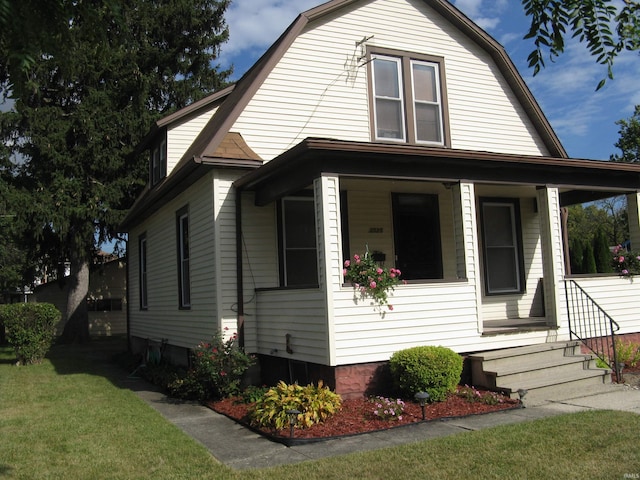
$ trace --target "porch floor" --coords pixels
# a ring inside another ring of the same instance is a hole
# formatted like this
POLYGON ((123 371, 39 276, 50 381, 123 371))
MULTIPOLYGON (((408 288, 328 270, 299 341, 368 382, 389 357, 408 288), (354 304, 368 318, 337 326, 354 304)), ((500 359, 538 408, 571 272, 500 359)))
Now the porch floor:
POLYGON ((535 317, 531 318, 502 319, 496 320, 488 320, 483 322, 483 336, 525 332, 532 331, 536 331, 549 330, 555 328, 548 325, 546 318, 542 317, 535 317))

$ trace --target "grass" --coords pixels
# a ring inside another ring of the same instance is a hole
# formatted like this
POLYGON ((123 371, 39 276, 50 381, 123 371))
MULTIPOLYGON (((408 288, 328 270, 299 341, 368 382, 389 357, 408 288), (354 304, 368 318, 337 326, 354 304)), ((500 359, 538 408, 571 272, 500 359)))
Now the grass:
POLYGON ((99 361, 94 344, 89 347, 56 346, 43 364, 26 367, 14 367, 12 351, 0 347, 0 478, 31 479, 61 478, 122 479, 147 478, 170 479, 188 478, 209 479, 300 479, 474 478, 478 479, 507 478, 545 479, 550 478, 624 478, 625 474, 636 478, 640 471, 637 437, 640 426, 640 415, 625 412, 593 411, 467 433, 403 446, 274 468, 246 471, 235 471, 217 462, 206 449, 172 425, 130 391, 113 381, 118 375, 114 367, 99 361))

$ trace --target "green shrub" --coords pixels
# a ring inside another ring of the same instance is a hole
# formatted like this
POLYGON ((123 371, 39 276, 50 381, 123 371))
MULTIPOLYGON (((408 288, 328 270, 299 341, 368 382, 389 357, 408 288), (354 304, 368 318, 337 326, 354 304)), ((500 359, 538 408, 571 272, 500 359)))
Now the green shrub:
POLYGON ((640 344, 630 341, 624 341, 620 339, 616 339, 615 343, 617 362, 622 362, 628 367, 637 367, 640 363, 640 344))
POLYGON ((390 359, 390 369, 393 380, 397 388, 404 394, 412 398, 417 392, 424 391, 428 393, 432 402, 445 400, 448 393, 453 393, 460 381, 463 363, 462 357, 446 347, 436 346, 419 346, 395 352, 390 359))
POLYGON ((217 332, 210 342, 202 342, 192 351, 192 367, 187 371, 186 376, 176 379, 170 383, 168 388, 171 395, 180 398, 192 398, 203 400, 224 398, 239 394, 242 377, 255 360, 237 345, 237 334, 224 341, 222 332, 217 332))
POLYGON ((282 381, 277 386, 270 389, 256 402, 250 410, 250 416, 252 425, 278 431, 289 427, 289 415, 287 411, 296 409, 301 413, 297 415, 296 428, 307 428, 313 425, 324 421, 339 410, 341 406, 341 397, 333 392, 320 381, 316 387, 312 384, 303 387, 296 384, 289 385, 282 381))
POLYGON ((0 305, 0 323, 5 324, 7 341, 14 349, 19 364, 32 364, 41 362, 53 343, 55 337, 56 327, 61 318, 61 313, 54 305, 45 303, 18 303, 6 305, 0 305))

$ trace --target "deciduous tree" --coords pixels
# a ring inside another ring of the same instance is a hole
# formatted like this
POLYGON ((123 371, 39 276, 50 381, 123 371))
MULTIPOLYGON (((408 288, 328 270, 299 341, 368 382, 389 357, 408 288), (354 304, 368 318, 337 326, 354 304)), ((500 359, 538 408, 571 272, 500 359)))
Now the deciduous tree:
POLYGON ((607 75, 598 83, 597 90, 605 84, 607 78, 613 78, 613 60, 624 50, 640 50, 640 3, 632 0, 625 0, 621 3, 615 0, 522 0, 525 12, 530 19, 530 27, 525 39, 533 39, 535 48, 528 57, 530 67, 534 68, 534 76, 544 67, 547 58, 552 61, 564 52, 566 38, 576 38, 584 44, 598 63, 607 67, 607 75))

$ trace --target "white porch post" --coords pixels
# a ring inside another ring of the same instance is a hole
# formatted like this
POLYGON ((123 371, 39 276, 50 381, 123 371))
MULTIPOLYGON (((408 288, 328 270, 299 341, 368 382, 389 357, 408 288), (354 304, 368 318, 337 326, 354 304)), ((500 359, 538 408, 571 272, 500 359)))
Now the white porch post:
POLYGON ((482 306, 482 299, 481 270, 479 249, 478 228, 476 206, 475 189, 474 184, 461 182, 453 187, 454 211, 454 219, 456 223, 456 252, 458 259, 458 276, 465 275, 469 283, 474 288, 476 295, 476 312, 478 332, 482 333, 483 329, 482 306), (460 242, 457 235, 461 235, 460 242))
POLYGON ((558 188, 548 186, 538 189, 538 206, 540 214, 540 229, 542 245, 543 263, 543 281, 546 317, 549 327, 559 326, 562 316, 562 308, 561 301, 564 297, 562 288, 563 288, 564 261, 562 239, 562 224, 558 188))
POLYGON ((320 286, 325 296, 326 313, 327 317, 328 348, 329 356, 327 360, 329 365, 335 365, 336 358, 334 318, 334 291, 338 291, 342 283, 341 237, 340 206, 339 178, 332 176, 323 176, 314 180, 314 194, 316 221, 316 241, 318 256, 318 271, 320 286))
POLYGON ((640 192, 635 192, 637 193, 627 195, 627 205, 629 228, 631 247, 634 252, 640 251, 640 192))

